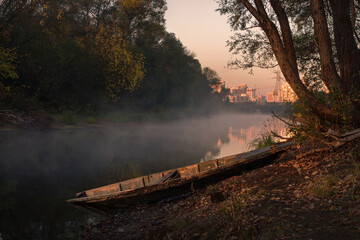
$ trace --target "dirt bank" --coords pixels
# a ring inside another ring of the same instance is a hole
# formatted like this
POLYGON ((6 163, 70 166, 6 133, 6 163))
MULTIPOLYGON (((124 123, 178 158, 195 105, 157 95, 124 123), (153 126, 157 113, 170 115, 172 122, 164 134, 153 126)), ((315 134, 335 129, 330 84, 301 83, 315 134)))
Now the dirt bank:
POLYGON ((298 151, 286 156, 275 163, 240 176, 236 176, 201 190, 196 191, 190 196, 184 199, 169 203, 164 202, 153 205, 124 210, 106 220, 84 227, 81 239, 325 239, 360 239, 360 141, 352 143, 330 152, 319 153, 298 159, 298 151))
POLYGON ((23 111, 7 110, 0 110, 0 132, 5 132, 17 130, 71 130, 92 129, 97 128, 124 127, 133 126, 139 123, 133 122, 129 123, 125 122, 114 122, 108 121, 98 120, 94 123, 84 123, 86 122, 74 123, 58 122, 53 119, 50 115, 44 112, 38 111, 27 112, 23 111))
POLYGON ((8 110, 0 110, 0 131, 6 131, 19 129, 36 130, 41 130, 50 128, 51 124, 51 119, 44 112, 38 111, 28 111, 8 110))

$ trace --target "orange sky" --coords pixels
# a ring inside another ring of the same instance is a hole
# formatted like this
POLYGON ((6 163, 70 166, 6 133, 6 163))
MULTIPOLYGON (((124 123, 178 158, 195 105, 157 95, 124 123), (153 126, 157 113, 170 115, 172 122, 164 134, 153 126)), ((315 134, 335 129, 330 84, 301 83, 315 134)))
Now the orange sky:
POLYGON ((168 9, 166 13, 166 24, 168 32, 173 32, 190 51, 194 52, 203 67, 209 67, 217 71, 221 78, 225 81, 227 86, 235 86, 241 84, 246 84, 251 88, 256 87, 260 89, 261 93, 265 95, 267 91, 273 91, 275 84, 275 75, 268 70, 258 69, 254 69, 254 75, 248 74, 250 70, 234 70, 227 68, 227 62, 233 57, 226 46, 226 42, 234 32, 232 32, 225 16, 221 16, 215 10, 219 7, 214 0, 167 0, 168 5, 168 9))

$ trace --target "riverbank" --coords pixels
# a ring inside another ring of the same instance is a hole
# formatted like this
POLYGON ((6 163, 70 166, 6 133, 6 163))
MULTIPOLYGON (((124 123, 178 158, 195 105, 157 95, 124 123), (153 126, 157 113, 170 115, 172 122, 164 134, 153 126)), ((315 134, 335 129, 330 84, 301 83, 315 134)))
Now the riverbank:
POLYGON ((159 122, 161 123, 175 121, 188 118, 201 117, 206 117, 221 113, 270 114, 273 112, 280 114, 288 111, 289 107, 288 103, 254 103, 250 102, 237 104, 231 103, 223 103, 217 106, 211 107, 181 109, 170 109, 156 108, 142 111, 138 110, 131 110, 109 109, 96 113, 80 114, 75 111, 66 111, 54 113, 44 110, 18 110, 14 109, 10 110, 0 110, 0 131, 8 131, 18 129, 35 130, 58 129, 72 129, 95 128, 114 125, 151 122, 159 122))
POLYGON ((330 152, 322 152, 299 158, 300 153, 296 150, 280 159, 275 163, 242 175, 233 177, 201 190, 197 190, 191 195, 184 199, 172 202, 164 202, 149 206, 129 209, 124 210, 109 218, 85 227, 81 234, 81 239, 360 239, 360 142, 356 141, 330 152))

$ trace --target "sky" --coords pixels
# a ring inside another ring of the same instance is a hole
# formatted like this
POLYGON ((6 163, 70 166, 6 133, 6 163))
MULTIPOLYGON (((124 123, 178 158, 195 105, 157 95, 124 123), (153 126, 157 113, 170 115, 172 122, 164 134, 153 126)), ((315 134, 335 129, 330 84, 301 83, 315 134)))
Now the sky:
POLYGON ((227 68, 227 63, 236 56, 229 53, 229 49, 226 45, 226 41, 230 39, 233 34, 225 16, 221 16, 216 10, 218 6, 215 0, 167 0, 168 9, 165 16, 166 20, 166 27, 168 32, 173 32, 186 48, 195 53, 196 57, 200 62, 203 67, 209 67, 215 70, 224 81, 227 87, 232 86, 236 86, 242 84, 246 84, 251 88, 259 88, 261 94, 265 95, 267 91, 272 91, 275 86, 275 76, 270 70, 260 69, 254 69, 253 74, 249 74, 250 70, 234 69, 227 68))

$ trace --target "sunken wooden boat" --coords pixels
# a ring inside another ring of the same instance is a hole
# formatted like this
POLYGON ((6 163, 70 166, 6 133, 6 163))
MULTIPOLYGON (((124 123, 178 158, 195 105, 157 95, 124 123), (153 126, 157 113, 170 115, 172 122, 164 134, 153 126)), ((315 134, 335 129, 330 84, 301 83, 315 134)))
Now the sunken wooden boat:
POLYGON ((295 142, 283 142, 275 145, 252 151, 221 158, 184 167, 143 176, 128 180, 84 191, 76 194, 76 198, 67 200, 71 204, 78 207, 100 213, 110 213, 120 209, 134 205, 153 203, 164 199, 176 197, 190 192, 194 189, 204 187, 208 185, 235 175, 258 168, 267 164, 271 163, 290 148, 294 146, 295 142))

